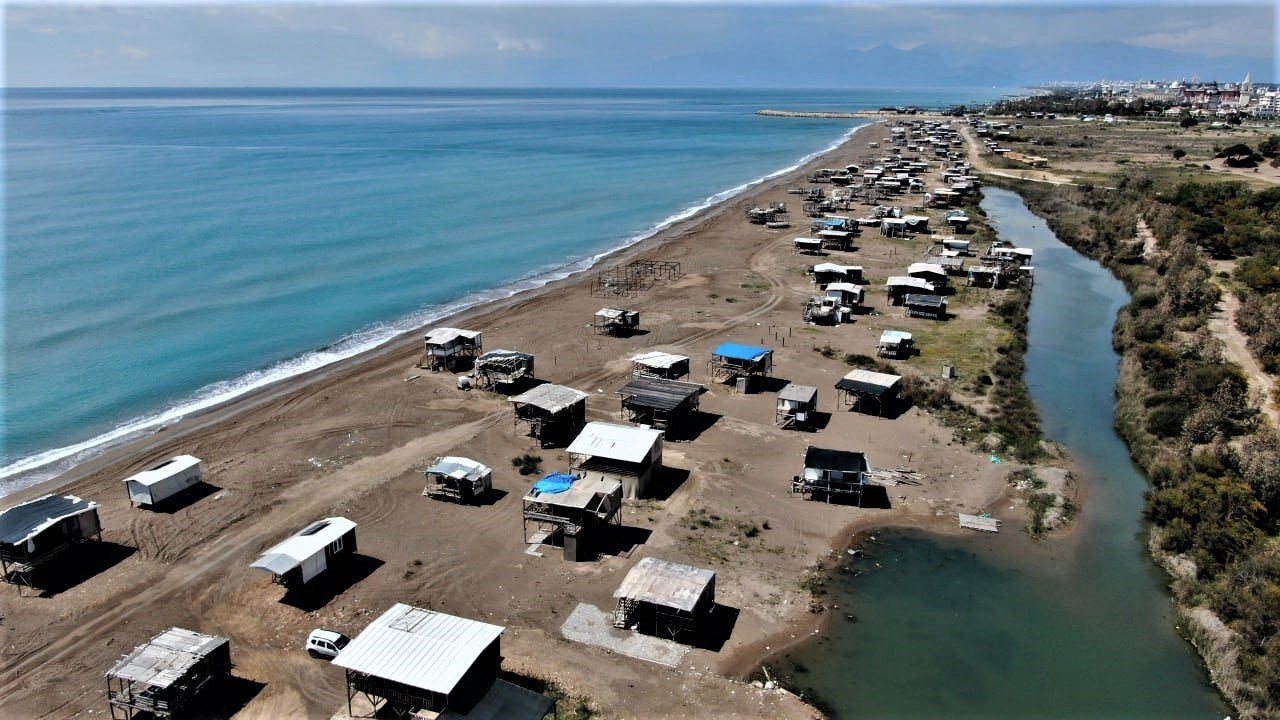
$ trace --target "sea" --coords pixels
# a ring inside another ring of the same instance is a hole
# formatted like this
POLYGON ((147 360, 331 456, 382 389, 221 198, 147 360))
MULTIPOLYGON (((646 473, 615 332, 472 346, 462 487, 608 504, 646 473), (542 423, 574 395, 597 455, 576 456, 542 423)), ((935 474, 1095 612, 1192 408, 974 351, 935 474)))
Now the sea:
POLYGON ((757 116, 761 108, 843 111, 895 106, 945 107, 994 100, 1015 90, 990 88, 802 91, 676 90, 178 89, 7 89, 3 99, 3 262, 0 410, 0 496, 56 476, 92 455, 274 382, 353 356, 455 311, 545 284, 797 165, 849 137, 861 121, 757 116))

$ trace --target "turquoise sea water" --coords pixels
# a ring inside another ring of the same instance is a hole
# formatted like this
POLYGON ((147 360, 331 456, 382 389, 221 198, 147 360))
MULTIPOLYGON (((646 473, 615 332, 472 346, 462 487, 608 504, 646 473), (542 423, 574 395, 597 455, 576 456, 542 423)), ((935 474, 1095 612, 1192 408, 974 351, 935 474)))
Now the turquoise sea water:
POLYGON ((459 307, 543 283, 832 145, 857 125, 857 121, 767 118, 752 114, 759 108, 851 110, 906 104, 937 106, 997 97, 1000 90, 819 92, 488 90, 7 90, 4 100, 4 362, 0 494, 55 474, 90 452, 259 386, 351 355, 459 307))

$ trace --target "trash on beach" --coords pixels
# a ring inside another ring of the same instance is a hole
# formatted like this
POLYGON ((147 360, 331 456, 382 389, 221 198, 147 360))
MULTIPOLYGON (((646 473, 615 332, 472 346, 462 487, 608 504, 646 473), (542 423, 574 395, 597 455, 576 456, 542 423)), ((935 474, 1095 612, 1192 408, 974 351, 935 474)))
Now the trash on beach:
POLYGON ((989 456, 990 463, 997 464, 1002 463, 1002 459, 998 456, 993 454, 989 456))
POLYGON ((416 374, 404 378, 402 382, 409 382, 420 378, 422 375, 416 374))

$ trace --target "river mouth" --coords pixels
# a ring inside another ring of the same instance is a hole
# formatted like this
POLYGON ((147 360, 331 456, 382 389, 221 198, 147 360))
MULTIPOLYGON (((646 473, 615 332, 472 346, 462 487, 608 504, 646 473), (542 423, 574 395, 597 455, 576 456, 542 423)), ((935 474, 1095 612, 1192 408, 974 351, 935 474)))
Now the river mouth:
POLYGON ((1036 282, 1030 313, 1026 380, 1041 415, 1045 434, 1065 447, 1083 473, 1082 483, 1088 490, 1081 519, 1069 539, 1038 542, 1004 535, 1021 531, 1010 522, 1001 536, 940 537, 902 528, 875 533, 860 543, 866 553, 842 563, 827 586, 832 617, 821 639, 789 655, 770 670, 790 686, 813 697, 831 717, 1116 717, 1221 718, 1232 712, 1210 682, 1194 650, 1179 637, 1165 577, 1147 556, 1142 506, 1146 481, 1130 463, 1126 448, 1113 429, 1117 357, 1111 346, 1111 329, 1117 311, 1129 300, 1123 286, 1106 269, 1063 245, 1013 192, 988 188, 982 206, 1001 238, 1035 250, 1036 282))

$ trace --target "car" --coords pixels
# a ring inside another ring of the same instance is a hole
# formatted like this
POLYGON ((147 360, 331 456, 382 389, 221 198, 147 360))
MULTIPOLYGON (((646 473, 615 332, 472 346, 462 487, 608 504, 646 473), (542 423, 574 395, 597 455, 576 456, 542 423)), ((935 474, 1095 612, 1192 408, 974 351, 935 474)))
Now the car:
POLYGON ((325 658, 331 660, 335 658, 342 649, 346 647, 350 640, 346 635, 335 631, 323 629, 315 629, 309 635, 306 642, 306 649, 309 655, 314 658, 325 658))

